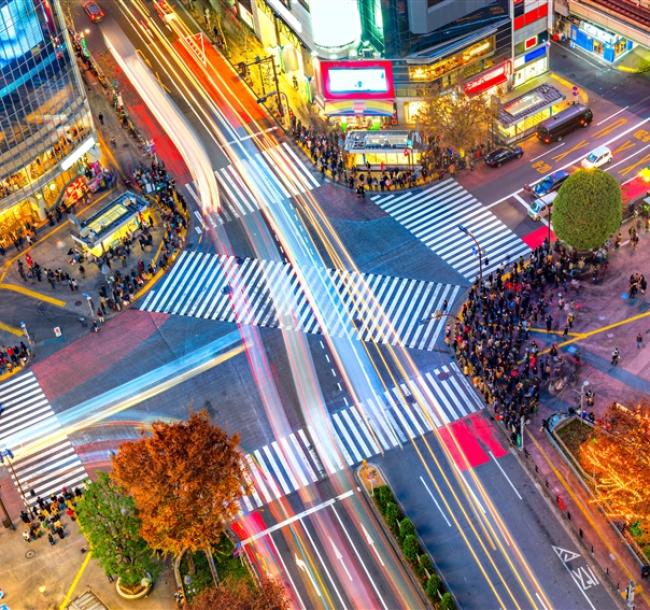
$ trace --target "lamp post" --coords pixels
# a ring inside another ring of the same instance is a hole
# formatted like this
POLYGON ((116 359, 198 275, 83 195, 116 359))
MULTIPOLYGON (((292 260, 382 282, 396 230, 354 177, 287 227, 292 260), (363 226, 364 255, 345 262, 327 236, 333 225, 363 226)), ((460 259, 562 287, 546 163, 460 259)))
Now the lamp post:
POLYGON ((483 283, 483 252, 481 247, 478 241, 474 235, 463 224, 457 225, 457 229, 469 237, 473 241, 476 246, 479 258, 479 280, 481 287, 483 283))
POLYGON ((547 236, 548 242, 549 254, 551 251, 551 230, 552 212, 553 202, 550 202, 548 206, 548 232, 547 236))
POLYGON ((4 449, 0 450, 0 458, 3 464, 7 464, 10 470, 12 475, 15 482, 18 487, 21 497, 26 508, 30 508, 20 480, 17 475, 13 466, 12 460, 14 456, 13 452, 9 449, 5 447, 4 449))

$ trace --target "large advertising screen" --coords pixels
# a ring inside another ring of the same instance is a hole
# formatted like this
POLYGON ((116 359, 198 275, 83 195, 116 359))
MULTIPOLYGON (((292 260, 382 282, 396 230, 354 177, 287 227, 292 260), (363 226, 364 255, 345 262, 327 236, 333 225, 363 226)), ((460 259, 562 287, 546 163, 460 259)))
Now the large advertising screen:
POLYGON ((362 99, 370 99, 385 100, 394 98, 394 88, 391 62, 383 60, 371 61, 321 61, 320 65, 324 99, 329 100, 362 99))
POLYGON ((43 40, 40 22, 35 12, 32 0, 12 0, 0 7, 0 69, 28 52, 43 40))

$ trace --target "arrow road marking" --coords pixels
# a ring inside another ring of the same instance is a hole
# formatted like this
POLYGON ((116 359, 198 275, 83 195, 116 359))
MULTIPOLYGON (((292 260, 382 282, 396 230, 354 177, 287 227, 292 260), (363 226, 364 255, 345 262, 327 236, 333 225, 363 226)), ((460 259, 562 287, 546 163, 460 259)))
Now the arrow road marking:
POLYGON ((567 563, 582 556, 579 553, 564 549, 556 546, 551 546, 557 555, 563 563, 567 563))
POLYGON ((361 524, 362 529, 366 539, 366 541, 372 549, 376 555, 383 568, 385 564, 382 559, 378 550, 375 545, 374 541, 368 532, 363 524, 361 524))
POLYGON ((319 597, 322 597, 320 591, 317 586, 314 578, 303 559, 300 559, 297 554, 294 554, 295 562, 297 566, 301 571, 305 572, 308 576, 314 589, 319 597))
POLYGON ((329 539, 334 552, 337 559, 341 564, 349 580, 352 582, 352 577, 344 560, 343 556, 336 546, 334 542, 331 537, 329 539))

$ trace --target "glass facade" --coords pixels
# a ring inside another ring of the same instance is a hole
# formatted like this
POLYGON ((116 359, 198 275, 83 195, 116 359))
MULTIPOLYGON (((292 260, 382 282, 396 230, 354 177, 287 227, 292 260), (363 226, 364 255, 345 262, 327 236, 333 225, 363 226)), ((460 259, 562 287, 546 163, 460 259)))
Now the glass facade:
POLYGON ((48 208, 56 204, 66 184, 77 175, 76 163, 64 170, 61 163, 92 136, 93 127, 86 96, 68 40, 58 0, 0 0, 0 244, 7 245, 20 236, 24 225, 42 220, 48 208))

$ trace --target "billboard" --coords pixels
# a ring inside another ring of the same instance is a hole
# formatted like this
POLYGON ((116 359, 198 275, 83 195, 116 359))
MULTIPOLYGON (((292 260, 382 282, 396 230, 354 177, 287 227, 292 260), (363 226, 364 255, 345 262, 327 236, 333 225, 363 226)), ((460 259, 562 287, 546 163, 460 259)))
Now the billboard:
POLYGON ((321 61, 320 65, 323 95, 326 100, 344 100, 348 99, 363 100, 380 100, 395 99, 392 68, 392 62, 384 60, 360 60, 358 61, 321 61))

